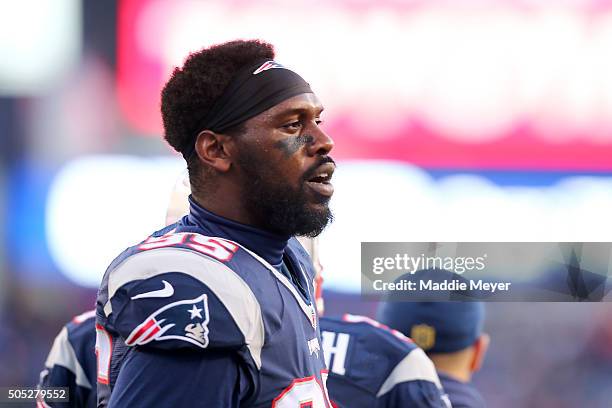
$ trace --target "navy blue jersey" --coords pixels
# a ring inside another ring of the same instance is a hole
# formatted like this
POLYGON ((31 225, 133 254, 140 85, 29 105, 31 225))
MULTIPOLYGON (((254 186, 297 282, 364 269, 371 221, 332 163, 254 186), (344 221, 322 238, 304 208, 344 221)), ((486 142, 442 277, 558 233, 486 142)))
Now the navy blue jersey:
POLYGON ((98 403, 115 407, 161 406, 218 407, 292 407, 304 400, 312 400, 312 408, 327 406, 324 359, 320 349, 320 334, 313 299, 314 272, 310 258, 295 238, 285 239, 211 214, 192 201, 191 214, 175 224, 155 233, 141 243, 126 250, 107 269, 97 298, 98 403))
POLYGON ((439 372, 439 377, 444 388, 452 404, 453 408, 484 408, 485 404, 481 395, 471 383, 465 383, 457 380, 443 373, 439 372))
POLYGON ((49 402, 39 401, 37 406, 66 407, 96 407, 96 360, 94 348, 95 344, 95 311, 92 310, 75 317, 72 321, 65 325, 55 339, 45 363, 45 368, 41 373, 39 387, 68 387, 69 397, 69 403, 49 402))
POLYGON ((321 318, 322 343, 326 362, 329 368, 328 386, 330 398, 334 406, 339 408, 350 407, 378 408, 389 407, 425 407, 448 408, 449 404, 443 392, 433 364, 423 351, 408 338, 396 331, 388 329, 374 320, 361 316, 345 315, 343 319, 321 318))

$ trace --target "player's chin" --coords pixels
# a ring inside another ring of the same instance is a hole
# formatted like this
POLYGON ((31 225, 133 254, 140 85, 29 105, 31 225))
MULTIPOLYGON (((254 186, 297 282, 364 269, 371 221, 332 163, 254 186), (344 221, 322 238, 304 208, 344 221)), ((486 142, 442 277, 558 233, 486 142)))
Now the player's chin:
POLYGON ((309 204, 307 208, 304 208, 300 224, 300 231, 295 235, 305 236, 313 238, 321 234, 326 227, 333 221, 333 215, 328 205, 319 203, 320 204, 309 204))
POLYGON ((302 183, 302 198, 304 207, 303 211, 317 216, 324 217, 330 212, 329 205, 330 200, 333 194, 333 186, 329 183, 320 183, 308 181, 302 183))
POLYGON ((329 218, 331 211, 330 206, 329 208, 330 197, 324 196, 317 196, 310 199, 306 206, 307 206, 306 213, 310 214, 310 216, 321 220, 329 218))
POLYGON ((329 205, 331 197, 317 194, 308 194, 307 206, 311 213, 322 214, 320 215, 330 212, 329 205))
POLYGON ((326 219, 331 211, 328 204, 326 203, 309 203, 308 208, 307 214, 311 215, 310 216, 321 220, 326 219))

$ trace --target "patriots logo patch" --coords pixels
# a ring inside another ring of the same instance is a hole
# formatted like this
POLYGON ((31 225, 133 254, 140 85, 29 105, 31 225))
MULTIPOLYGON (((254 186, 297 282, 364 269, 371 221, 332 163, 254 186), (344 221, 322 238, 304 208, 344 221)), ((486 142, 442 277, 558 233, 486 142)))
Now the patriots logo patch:
POLYGON ((130 334, 126 340, 127 346, 144 345, 154 340, 158 341, 165 340, 180 340, 188 342, 202 348, 206 348, 209 342, 208 335, 209 312, 207 298, 207 294, 204 294, 195 299, 177 301, 164 306, 153 313, 143 322, 136 327, 130 334))
POLYGON ((287 68, 280 64, 274 61, 268 61, 266 62, 265 62, 260 66, 253 72, 253 75, 256 75, 267 70, 277 68, 283 69, 287 69, 287 68))

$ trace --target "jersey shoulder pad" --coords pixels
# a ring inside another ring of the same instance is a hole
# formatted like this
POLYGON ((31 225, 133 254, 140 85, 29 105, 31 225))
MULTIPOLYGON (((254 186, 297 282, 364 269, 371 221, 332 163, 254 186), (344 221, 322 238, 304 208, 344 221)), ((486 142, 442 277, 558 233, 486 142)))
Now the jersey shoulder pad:
POLYGON ((95 313, 90 311, 76 317, 70 322, 65 325, 55 339, 45 362, 46 371, 45 376, 53 379, 54 383, 47 386, 72 386, 68 382, 74 381, 78 386, 90 389, 95 385, 95 374, 96 366, 94 344, 95 346, 95 313), (61 375, 64 370, 70 371, 71 375, 61 375))
POLYGON ((68 333, 68 339, 90 383, 95 384, 96 380, 96 360, 95 349, 96 337, 95 333, 96 314, 95 310, 91 310, 74 317, 66 326, 68 333))
POLYGON ((81 337, 86 337, 88 333, 95 329, 96 310, 90 310, 73 317, 71 321, 66 324, 69 334, 71 341, 82 342, 81 337))
POLYGON ((240 248, 229 241, 220 238, 208 237, 195 233, 165 234, 142 242, 138 251, 127 257, 107 274, 107 301, 103 308, 108 329, 116 331, 125 341, 128 346, 143 346, 167 349, 186 348, 204 349, 215 348, 248 348, 256 364, 260 366, 260 355, 264 340, 264 329, 261 307, 250 287, 223 259, 230 257, 240 248))
POLYGON ((377 396, 379 397, 391 391, 396 386, 403 383, 415 381, 422 381, 429 382, 435 385, 439 391, 442 387, 433 363, 421 348, 415 348, 410 352, 401 360, 397 364, 388 375, 378 391, 377 396))
POLYGON ((345 314, 342 321, 353 323, 360 323, 364 334, 364 346, 370 349, 377 349, 380 356, 389 360, 393 365, 384 382, 376 395, 380 396, 391 390, 397 384, 413 381, 425 381, 434 383, 439 390, 441 386, 434 364, 425 353, 410 339, 400 332, 370 318, 363 316, 345 314))
POLYGON ((411 340, 400 333, 389 328, 374 320, 364 316, 344 315, 342 319, 326 318, 320 318, 323 346, 327 363, 330 369, 330 375, 339 374, 351 379, 363 388, 368 389, 373 395, 382 395, 389 391, 397 384, 408 381, 419 380, 425 380, 434 382, 438 385, 439 381, 432 363, 422 350, 417 347, 411 340))
POLYGON ((383 349, 388 352, 390 356, 403 357, 404 354, 418 347, 412 340, 399 331, 391 328, 371 318, 364 316, 349 314, 344 314, 341 319, 337 319, 337 325, 346 328, 351 328, 360 339, 360 343, 366 347, 374 349, 383 349), (382 343, 386 347, 381 347, 382 343))

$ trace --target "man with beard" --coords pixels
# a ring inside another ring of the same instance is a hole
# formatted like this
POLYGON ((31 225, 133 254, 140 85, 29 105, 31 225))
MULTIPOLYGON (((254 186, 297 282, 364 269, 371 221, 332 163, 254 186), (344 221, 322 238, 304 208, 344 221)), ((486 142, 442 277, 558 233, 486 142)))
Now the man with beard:
POLYGON ((128 407, 141 406, 263 407, 294 407, 307 400, 312 408, 329 406, 325 384, 326 372, 322 353, 313 290, 314 271, 310 259, 294 235, 317 236, 332 218, 328 205, 333 191, 330 181, 335 165, 329 154, 334 143, 319 126, 323 107, 308 85, 299 75, 275 62, 272 45, 257 41, 233 41, 190 54, 182 68, 176 68, 162 92, 162 113, 166 139, 187 161, 191 186, 190 213, 179 222, 152 234, 149 238, 121 253, 107 269, 97 298, 98 406, 128 407))

